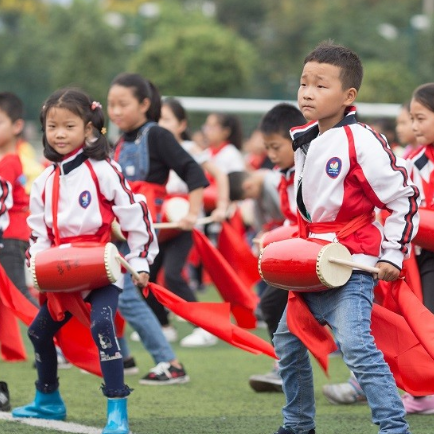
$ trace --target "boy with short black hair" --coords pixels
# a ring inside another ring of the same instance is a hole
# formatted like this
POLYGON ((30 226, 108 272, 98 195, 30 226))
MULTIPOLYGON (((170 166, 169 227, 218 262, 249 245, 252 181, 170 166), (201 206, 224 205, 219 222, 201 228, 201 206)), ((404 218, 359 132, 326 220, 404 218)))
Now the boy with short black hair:
MULTIPOLYGON (((409 434, 409 427, 405 419, 405 412, 394 379, 382 353, 378 350, 370 331, 373 291, 376 279, 392 281, 398 278, 404 257, 408 254, 409 244, 417 230, 419 191, 409 180, 404 160, 396 158, 384 138, 367 126, 357 122, 353 105, 363 78, 363 67, 357 54, 347 48, 330 42, 322 42, 305 58, 298 94, 298 104, 309 124, 291 129, 295 154, 295 177, 301 236, 333 242, 338 241, 350 250, 356 262, 378 267, 378 276, 355 269, 349 281, 341 287, 318 292, 295 293, 308 307, 312 315, 321 323, 331 327, 342 351, 344 361, 354 373, 366 395, 371 409, 373 422, 380 427, 380 434, 409 434), (383 227, 374 219, 374 207, 391 211, 383 227)), ((312 372, 307 350, 302 341, 288 330, 286 307, 273 339, 287 403, 282 410, 284 422, 276 434, 315 434, 315 407, 312 372)))

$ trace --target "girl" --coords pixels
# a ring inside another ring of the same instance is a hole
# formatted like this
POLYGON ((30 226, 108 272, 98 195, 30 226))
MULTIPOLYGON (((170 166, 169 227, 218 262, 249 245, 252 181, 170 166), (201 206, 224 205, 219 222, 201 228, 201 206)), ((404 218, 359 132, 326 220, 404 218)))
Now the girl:
MULTIPOLYGON (((123 133, 116 149, 115 156, 128 180, 132 182, 133 187, 145 192, 149 203, 153 208, 153 216, 157 221, 161 219, 161 207, 165 194, 165 187, 170 170, 174 170, 188 186, 189 212, 180 222, 180 229, 188 231, 193 228, 201 209, 203 190, 208 184, 203 171, 199 165, 179 144, 170 132, 158 125, 161 109, 161 98, 159 92, 152 83, 137 74, 122 73, 112 81, 108 94, 108 114, 111 120, 123 133)), ((140 384, 169 384, 185 382, 189 379, 161 332, 161 328, 157 320, 153 332, 143 326, 143 317, 156 319, 152 311, 144 312, 149 307, 139 296, 129 276, 125 276, 124 292, 120 296, 120 312, 138 333, 145 347, 151 348, 165 346, 164 354, 157 352, 152 353, 158 364, 151 372, 140 380, 140 384), (152 347, 148 345, 149 339, 153 341, 152 347)), ((187 291, 185 281, 182 277, 182 262, 172 261, 172 264, 164 263, 166 285, 173 292, 182 288, 187 291)), ((184 256, 185 243, 162 243, 160 253, 151 269, 150 281, 156 282, 158 271, 164 258, 167 249, 179 249, 179 254, 184 256)), ((120 249, 126 249, 124 244, 120 249)), ((169 253, 169 258, 175 257, 169 253)))
MULTIPOLYGON (((104 117, 101 104, 92 100, 81 89, 67 88, 56 91, 45 102, 40 115, 43 133, 44 156, 54 163, 37 178, 32 187, 28 223, 32 232, 28 259, 50 247, 75 242, 96 241, 104 243, 110 239, 111 224, 116 216, 124 231, 131 251, 126 257, 132 267, 139 273, 140 278, 134 284, 146 286, 149 278, 149 267, 158 252, 158 246, 145 199, 133 194, 118 165, 108 158, 110 150, 108 142, 103 134, 104 117)), ((114 315, 117 309, 120 288, 112 284, 80 294, 91 306, 90 318, 92 335, 100 355, 100 366, 105 383, 102 387, 103 394, 108 398, 107 424, 102 433, 125 434, 129 433, 126 400, 131 390, 124 382, 122 357, 114 330, 114 315)), ((50 303, 57 294, 49 294, 29 328, 28 335, 35 349, 38 378, 36 382, 36 396, 34 402, 12 410, 13 417, 33 417, 45 419, 66 419, 66 408, 58 390, 57 359, 53 339, 56 333, 72 316, 69 311, 65 311, 63 320, 54 320, 50 303)))
MULTIPOLYGON (((421 207, 432 209, 434 205, 434 91, 434 83, 428 83, 418 87, 413 93, 410 105, 410 112, 413 130, 418 144, 421 148, 413 152, 408 159, 411 163, 412 177, 416 185, 423 191, 421 207)), ((423 299, 423 303, 430 311, 434 313, 434 252, 423 249, 417 248, 416 253, 419 253, 416 258, 418 264, 422 287, 423 299)), ((434 414, 434 396, 415 397, 405 393, 402 398, 407 413, 428 414, 434 414)))
MULTIPOLYGON (((195 159, 216 181, 217 193, 216 208, 210 213, 214 221, 219 222, 224 221, 229 201, 229 188, 227 175, 210 162, 208 157, 190 138, 187 128, 188 124, 186 111, 179 101, 173 98, 168 98, 163 103, 159 125, 169 130, 186 151, 190 153, 195 159)), ((165 266, 172 263, 178 263, 175 271, 182 272, 192 245, 192 239, 191 232, 184 232, 166 242, 173 245, 182 242, 186 249, 172 248, 168 245, 166 249, 162 246, 162 250, 166 250, 165 260, 165 266)), ((195 328, 192 334, 184 338, 180 341, 181 346, 199 346, 209 346, 217 343, 217 338, 202 328, 195 328)), ((170 171, 166 190, 171 195, 182 195, 188 192, 187 186, 174 171, 170 171)), ((174 287, 176 294, 188 301, 197 301, 196 297, 182 275, 178 277, 186 283, 181 287, 174 287)), ((163 306, 154 299, 150 299, 150 304, 162 324, 168 324, 168 315, 163 306)), ((174 275, 170 269, 165 269, 165 273, 174 275)))
POLYGON ((407 159, 413 151, 422 147, 418 143, 412 127, 412 121, 410 113, 410 101, 402 105, 396 119, 396 134, 399 142, 403 147, 402 158, 407 159))

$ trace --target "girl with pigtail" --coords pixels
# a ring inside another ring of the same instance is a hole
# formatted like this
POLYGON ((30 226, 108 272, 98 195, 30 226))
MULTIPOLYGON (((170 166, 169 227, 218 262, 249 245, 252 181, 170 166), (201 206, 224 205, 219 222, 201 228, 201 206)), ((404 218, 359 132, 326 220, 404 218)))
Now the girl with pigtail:
MULTIPOLYGON (((44 156, 53 163, 35 181, 31 189, 29 225, 32 232, 30 246, 27 253, 28 265, 34 256, 55 246, 65 246, 71 243, 106 243, 110 241, 112 221, 116 218, 126 236, 130 251, 125 258, 140 277, 133 282, 140 286, 147 286, 150 265, 158 252, 158 246, 146 202, 143 196, 133 194, 118 165, 109 158, 110 146, 104 134, 104 116, 101 104, 92 100, 81 89, 67 88, 54 92, 45 102, 40 115, 43 134, 44 156)), ((115 284, 108 284, 102 287, 76 292, 77 303, 85 301, 91 305, 90 320, 92 337, 98 349, 101 370, 104 381, 102 392, 108 398, 107 423, 102 433, 125 434, 129 432, 126 400, 131 390, 124 382, 123 359, 115 333, 114 318, 121 289, 115 284)), ((29 328, 28 335, 34 347, 38 378, 36 382, 36 398, 29 404, 12 410, 13 417, 27 417, 62 420, 66 418, 66 408, 59 391, 59 384, 57 376, 57 357, 53 339, 56 334, 71 318, 73 314, 67 303, 62 303, 62 293, 46 292, 39 311, 29 328)))

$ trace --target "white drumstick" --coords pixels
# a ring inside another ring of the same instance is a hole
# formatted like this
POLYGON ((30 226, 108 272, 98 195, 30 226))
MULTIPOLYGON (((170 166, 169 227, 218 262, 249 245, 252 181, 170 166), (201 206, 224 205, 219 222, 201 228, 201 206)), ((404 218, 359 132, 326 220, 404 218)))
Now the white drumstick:
MULTIPOLYGON (((179 227, 179 222, 162 222, 160 223, 154 223, 153 226, 156 229, 178 229, 179 227)), ((196 223, 196 225, 206 224, 211 223, 214 221, 212 216, 208 216, 208 217, 199 218, 196 223)))
POLYGON ((115 257, 122 266, 130 272, 132 276, 138 280, 140 279, 139 273, 136 272, 131 266, 122 256, 118 255, 115 256, 115 257))
POLYGON ((332 257, 331 257, 327 259, 329 262, 338 264, 346 266, 353 268, 355 268, 373 273, 379 273, 380 269, 376 267, 369 266, 364 264, 361 264, 346 260, 332 257))

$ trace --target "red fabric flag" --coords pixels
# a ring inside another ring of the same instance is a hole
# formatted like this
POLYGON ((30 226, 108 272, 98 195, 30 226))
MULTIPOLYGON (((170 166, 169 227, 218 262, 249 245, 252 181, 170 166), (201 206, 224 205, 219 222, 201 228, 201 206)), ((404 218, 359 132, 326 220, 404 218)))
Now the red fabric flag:
POLYGON ((246 232, 244 223, 241 212, 239 207, 238 206, 232 216, 228 219, 229 223, 237 233, 241 236, 243 236, 246 232))
POLYGON ((259 297, 251 290, 245 286, 240 278, 226 260, 207 238, 204 234, 194 228, 193 233, 193 240, 202 260, 204 266, 210 275, 212 280, 220 293, 224 301, 230 302, 231 311, 240 327, 247 328, 256 328, 256 319, 254 311, 259 301, 259 297))
POLYGON ((276 358, 273 346, 269 343, 257 336, 235 325, 230 322, 230 307, 229 303, 218 303, 188 302, 163 287, 153 283, 149 283, 147 288, 142 291, 146 297, 150 289, 159 302, 165 306, 171 311, 190 322, 208 331, 214 335, 236 347, 255 354, 265 354, 273 358, 276 358))
POLYGON ((300 295, 290 290, 288 297, 287 316, 287 322, 289 330, 300 339, 316 359, 328 377, 328 354, 338 349, 330 332, 315 319, 308 307, 300 295))
POLYGON ((222 255, 232 267, 243 282, 246 287, 250 288, 260 280, 260 277, 258 269, 258 258, 254 256, 244 237, 239 234, 229 223, 223 222, 221 231, 219 235, 217 248, 222 255))

